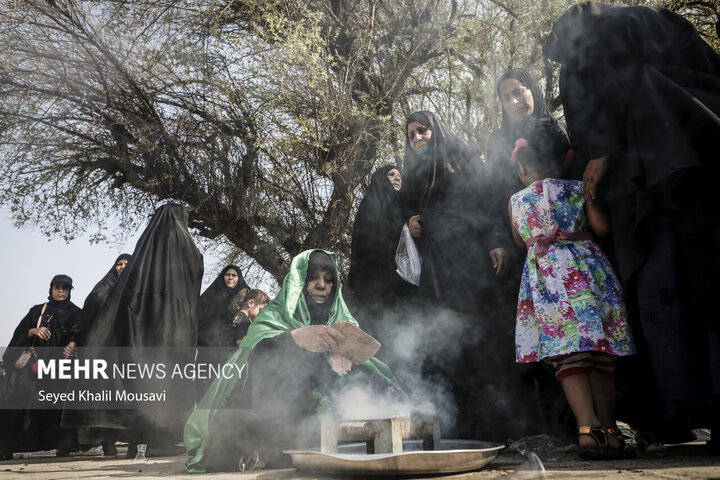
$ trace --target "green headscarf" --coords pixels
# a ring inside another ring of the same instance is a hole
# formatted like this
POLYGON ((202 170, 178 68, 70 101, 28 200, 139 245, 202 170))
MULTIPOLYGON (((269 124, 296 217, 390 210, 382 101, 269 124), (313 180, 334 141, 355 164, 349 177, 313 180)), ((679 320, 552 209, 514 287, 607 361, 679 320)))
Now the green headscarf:
MULTIPOLYGON (((238 381, 247 379, 246 363, 255 346, 263 340, 276 337, 286 331, 310 325, 310 317, 303 293, 310 254, 321 251, 331 257, 336 269, 336 278, 340 278, 335 254, 322 250, 314 249, 302 252, 293 259, 289 272, 284 279, 281 291, 258 315, 249 328, 238 349, 226 363, 236 365, 242 373, 240 378, 219 378, 215 380, 187 421, 184 433, 184 444, 190 457, 186 462, 186 468, 189 473, 205 473, 205 468, 202 463, 211 433, 210 428, 214 416, 227 399, 238 381)), ((377 375, 389 385, 398 384, 387 366, 376 358, 372 358, 350 371, 345 377, 370 374, 377 375)), ((327 325, 331 325, 339 321, 357 322, 349 311, 342 297, 341 291, 336 281, 334 298, 331 307, 327 325)))

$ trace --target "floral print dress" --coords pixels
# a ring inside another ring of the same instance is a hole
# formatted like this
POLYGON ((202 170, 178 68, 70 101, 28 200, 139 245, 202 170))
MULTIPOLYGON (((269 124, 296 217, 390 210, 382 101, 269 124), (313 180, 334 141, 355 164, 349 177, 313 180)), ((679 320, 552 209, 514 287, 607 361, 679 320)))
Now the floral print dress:
MULTIPOLYGON (((627 314, 620 285, 607 258, 598 245, 593 240, 564 240, 556 238, 546 246, 547 252, 538 243, 529 247, 521 281, 516 320, 516 362, 535 362, 544 358, 584 351, 596 351, 618 356, 629 355, 636 352, 627 320, 627 314)), ((540 179, 511 197, 512 224, 526 242, 533 237, 541 235, 549 236, 556 226, 560 232, 579 232, 589 230, 585 212, 582 182, 556 179, 540 179)))

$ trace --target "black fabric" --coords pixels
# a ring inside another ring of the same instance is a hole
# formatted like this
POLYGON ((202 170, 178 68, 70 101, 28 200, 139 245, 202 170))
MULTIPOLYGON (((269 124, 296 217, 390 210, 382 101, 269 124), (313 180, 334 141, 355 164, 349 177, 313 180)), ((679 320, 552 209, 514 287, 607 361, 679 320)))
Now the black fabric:
POLYGON ((453 173, 459 173, 467 177, 469 182, 478 183, 483 174, 481 170, 482 162, 479 155, 454 135, 440 118, 431 112, 422 111, 411 114, 407 119, 405 125, 406 145, 403 164, 403 187, 401 191, 401 196, 407 213, 414 215, 424 210, 433 199, 434 194, 440 193, 435 183, 440 179, 453 173), (429 128, 432 132, 430 143, 426 154, 422 156, 418 155, 410 146, 407 136, 407 126, 415 120, 429 128))
POLYGON ((247 315, 240 310, 235 316, 230 324, 225 327, 224 334, 224 340, 225 344, 231 347, 233 351, 237 348, 237 340, 240 340, 246 336, 251 323, 251 321, 247 315))
MULTIPOLYGON (((145 361, 144 347, 187 347, 174 349, 174 358, 163 359, 167 365, 193 363, 197 338, 197 308, 203 272, 203 259, 188 231, 188 213, 178 204, 167 204, 158 208, 137 243, 130 262, 122 273, 106 304, 92 325, 87 336, 87 355, 93 356, 93 348, 113 346, 134 348, 123 349, 124 358, 110 358, 108 362, 127 363, 158 363, 157 357, 145 361)), ((181 435, 182 427, 193 405, 192 396, 169 390, 167 398, 186 399, 187 412, 177 402, 173 403, 177 410, 154 411, 151 416, 139 411, 93 410, 79 413, 65 410, 63 424, 144 431, 155 428, 177 428, 174 433, 181 435)), ((119 378, 112 378, 118 390, 130 388, 119 378)))
MULTIPOLYGON (((720 144, 720 57, 703 41, 689 22, 668 10, 653 7, 610 5, 591 2, 571 6, 556 22, 543 50, 548 57, 561 63, 560 90, 567 122, 579 159, 584 160, 609 155, 608 172, 598 191, 600 198, 608 203, 614 234, 614 243, 620 275, 626 284, 647 254, 647 249, 639 240, 639 230, 644 219, 658 210, 675 210, 680 215, 690 218, 698 216, 683 205, 684 199, 702 193, 718 174, 717 154, 720 144), (670 179, 680 190, 673 199, 659 193, 668 189, 670 179), (677 178, 689 174, 701 183, 691 184, 677 178)), ((689 232, 691 236, 717 240, 717 233, 689 232)), ((703 210, 713 212, 717 207, 717 201, 708 198, 703 210)))
POLYGON ((130 260, 132 255, 126 254, 120 254, 117 258, 110 269, 106 274, 93 288, 86 298, 82 307, 83 313, 82 322, 78 322, 76 330, 78 331, 78 337, 80 344, 84 344, 85 340, 84 336, 90 327, 90 325, 94 320, 109 297, 119 277, 115 267, 120 260, 130 260))
POLYGON ((653 234, 648 241, 649 254, 637 274, 630 292, 632 303, 637 310, 633 331, 638 349, 638 356, 628 358, 628 365, 617 372, 619 383, 618 413, 624 418, 631 420, 636 427, 653 433, 666 443, 676 443, 677 435, 687 434, 688 428, 720 428, 720 335, 708 329, 703 318, 690 316, 691 307, 688 301, 691 297, 681 283, 683 266, 679 262, 678 229, 670 216, 652 217, 647 227, 653 234))
POLYGON ((96 320, 87 336, 90 345, 118 346, 195 346, 197 337, 197 318, 196 313, 203 271, 202 257, 188 231, 187 214, 181 206, 176 204, 167 204, 157 210, 139 240, 132 255, 132 261, 126 267, 101 314, 96 320))
POLYGON ((393 165, 387 165, 376 170, 373 174, 367 191, 361 202, 356 215, 353 228, 348 280, 343 295, 363 330, 378 338, 378 328, 386 308, 395 304, 403 297, 410 295, 415 287, 405 281, 396 273, 395 254, 404 223, 399 192, 394 189, 387 176, 391 169, 398 169, 393 165))
POLYGON ((401 207, 399 192, 395 190, 387 177, 388 171, 398 168, 393 165, 388 165, 375 171, 372 176, 368 189, 360 204, 354 221, 347 288, 355 292, 362 298, 366 299, 371 296, 392 294, 395 289, 394 279, 399 277, 395 271, 395 253, 404 222, 401 207))
POLYGON ((490 293, 495 280, 489 254, 491 249, 501 246, 507 248, 509 237, 501 231, 497 216, 493 216, 488 178, 479 155, 457 138, 436 115, 430 112, 417 112, 408 117, 406 124, 406 141, 402 196, 406 218, 420 213, 423 232, 422 238, 416 240, 422 256, 422 273, 418 292, 421 297, 441 301, 453 309, 466 312, 474 311, 490 293), (411 149, 407 136, 407 125, 417 120, 431 129, 432 133, 427 153, 419 155, 411 149))
POLYGON ((241 269, 234 265, 229 265, 224 268, 213 282, 203 293, 200 297, 198 308, 198 346, 220 346, 225 344, 224 330, 228 324, 232 323, 234 313, 231 307, 234 297, 244 288, 248 287, 242 275, 241 269), (223 276, 231 269, 238 273, 238 284, 233 288, 227 287, 223 276))
POLYGON ((587 2, 570 7, 556 22, 543 50, 546 56, 561 63, 560 91, 571 138, 581 161, 607 156, 607 172, 597 190, 598 198, 607 204, 611 221, 614 251, 631 312, 631 323, 639 348, 637 364, 650 366, 629 373, 639 379, 651 372, 656 389, 644 389, 631 382, 628 397, 638 411, 655 411, 662 404, 662 412, 649 423, 659 431, 672 422, 686 422, 700 402, 713 402, 706 390, 710 384, 707 361, 698 369, 695 360, 699 354, 709 359, 718 357, 717 344, 704 354, 705 341, 688 340, 707 338, 707 329, 718 331, 720 320, 713 303, 719 286, 717 272, 720 267, 720 211, 714 184, 718 174, 718 153, 720 146, 720 57, 702 40, 690 22, 664 8, 616 5, 587 2), (691 342, 694 360, 681 360, 687 340, 691 342), (675 355, 679 356, 670 375, 662 364, 675 355))

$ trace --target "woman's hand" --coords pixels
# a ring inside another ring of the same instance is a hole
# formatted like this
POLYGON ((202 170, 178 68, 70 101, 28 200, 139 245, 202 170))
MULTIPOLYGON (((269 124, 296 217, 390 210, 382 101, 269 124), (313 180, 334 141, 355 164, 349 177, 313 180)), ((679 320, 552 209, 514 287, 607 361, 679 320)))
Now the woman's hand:
POLYGON ((596 192, 597 186, 607 171, 607 155, 589 161, 583 174, 584 194, 586 201, 590 202, 596 200, 596 192))
POLYGON ((345 340, 345 336, 337 330, 331 327, 323 325, 312 325, 295 329, 290 332, 294 342, 299 347, 309 351, 317 353, 336 350, 345 340))
POLYGON ((496 276, 500 276, 506 271, 508 258, 509 256, 506 250, 502 248, 495 248, 489 252, 489 253, 496 276))
POLYGON ((67 359, 71 357, 73 352, 76 347, 76 342, 74 341, 70 341, 66 346, 63 351, 63 358, 67 359))
POLYGON ((31 328, 28 332, 28 338, 35 336, 43 340, 48 340, 51 338, 51 334, 50 330, 45 327, 40 327, 38 328, 31 328))
POLYGON ((417 238, 422 237, 422 227, 420 223, 421 217, 420 215, 414 215, 409 219, 408 224, 409 230, 412 237, 417 238))

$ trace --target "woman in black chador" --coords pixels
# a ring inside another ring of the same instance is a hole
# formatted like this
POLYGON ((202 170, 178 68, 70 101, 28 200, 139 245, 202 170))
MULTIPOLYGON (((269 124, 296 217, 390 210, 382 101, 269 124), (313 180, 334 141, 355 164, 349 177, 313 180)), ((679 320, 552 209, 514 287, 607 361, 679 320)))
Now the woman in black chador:
MULTIPOLYGON (((496 92, 502 104, 502 120, 501 127, 490 135, 487 147, 487 169, 492 179, 490 185, 492 189, 493 213, 499 217, 495 224, 500 225, 503 231, 512 231, 508 213, 509 198, 515 193, 525 188, 518 176, 516 163, 511 161, 511 154, 518 139, 527 136, 529 131, 540 131, 547 132, 546 142, 558 145, 568 145, 569 141, 564 129, 548 111, 538 82, 530 73, 521 68, 513 68, 499 77, 496 83, 496 92)), ((508 259, 507 274, 498 280, 496 294, 501 296, 510 316, 514 317, 520 279, 525 258, 525 249, 513 245, 508 247, 508 259)))
POLYGON ((3 433, 0 437, 0 459, 11 459, 13 451, 28 451, 57 449, 57 456, 68 456, 71 448, 76 446, 76 430, 60 428, 61 410, 41 410, 35 401, 38 391, 44 388, 53 392, 65 392, 64 386, 55 381, 51 387, 38 378, 33 369, 36 358, 31 357, 21 369, 16 363, 27 347, 34 347, 38 358, 69 358, 72 354, 77 341, 73 328, 82 315, 81 309, 70 301, 70 292, 73 280, 67 275, 57 275, 51 280, 48 301, 33 307, 19 323, 3 356, 6 371, 0 392, 3 407, 13 409, 0 411, 0 422, 3 426, 3 433), (22 406, 31 407, 26 410, 22 406))
POLYGON ((502 120, 501 127, 489 136, 487 148, 487 166, 493 178, 492 184, 494 193, 498 200, 502 216, 506 221, 507 229, 511 228, 508 220, 507 207, 510 196, 524 187, 517 174, 517 165, 511 161, 511 154, 518 139, 525 136, 529 126, 534 125, 541 120, 546 127, 556 132, 555 136, 568 138, 564 128, 548 111, 540 86, 535 78, 523 68, 513 68, 499 77, 496 83, 496 92, 502 104, 502 120))
MULTIPOLYGON (((569 148, 569 140, 564 128, 550 113, 545 103, 541 88, 536 79, 523 68, 513 68, 499 77, 496 83, 496 93, 502 105, 502 126, 490 135, 487 147, 487 166, 492 179, 494 210, 501 218, 498 222, 505 231, 512 231, 508 209, 509 199, 515 193, 525 188, 517 173, 517 163, 510 160, 516 141, 521 138, 527 138, 530 133, 545 132, 543 141, 549 145, 555 145, 557 150, 565 153, 569 148)), ((549 363, 521 364, 516 364, 514 368, 523 371, 538 387, 543 423, 537 429, 563 437, 563 425, 575 422, 549 363)), ((508 273, 498 280, 497 296, 500 300, 498 309, 504 311, 503 316, 515 317, 520 280, 525 259, 526 249, 512 245, 509 249, 508 273)), ((578 172, 568 172, 567 178, 571 178, 578 172)))
POLYGON ((420 338, 422 344, 413 350, 414 361, 422 365, 422 376, 435 385, 445 385, 454 398, 458 410, 454 427, 443 427, 444 435, 502 441, 527 434, 528 423, 536 417, 537 401, 530 388, 530 379, 522 378, 522 372, 514 368, 514 311, 500 301, 498 278, 506 268, 509 231, 503 233, 500 218, 493 210, 490 181, 478 155, 453 135, 432 112, 415 112, 406 120, 406 145, 402 194, 410 229, 419 247, 423 259, 417 310, 409 310, 406 315, 412 326, 404 331, 420 338))
MULTIPOLYGON (((666 441, 683 440, 671 431, 692 426, 712 427, 714 432, 720 430, 718 393, 720 389, 720 317, 713 302, 718 293, 720 264, 720 214, 715 184, 718 177, 720 142, 720 57, 700 37, 689 21, 667 10, 653 7, 610 5, 588 2, 571 7, 557 20, 544 47, 545 56, 562 64, 560 87, 568 128, 579 157, 588 162, 583 176, 586 197, 599 199, 608 205, 618 269, 631 307, 635 310, 634 332, 642 365, 635 365, 631 397, 636 403, 631 419, 644 429, 665 434, 666 441)), ((618 407, 623 408, 622 395, 618 407)))
POLYGON ((403 184, 398 168, 393 165, 387 165, 378 169, 372 174, 369 187, 358 208, 353 228, 349 275, 344 293, 349 306, 355 313, 362 328, 382 342, 382 328, 383 316, 396 305, 398 301, 414 288, 396 273, 395 254, 404 222, 399 193, 403 184))
POLYGON ((506 245, 510 243, 506 235, 504 239, 491 209, 489 185, 480 156, 455 136, 435 114, 423 111, 411 114, 406 121, 406 142, 403 173, 404 185, 401 191, 406 219, 412 235, 417 239, 423 263, 419 291, 420 297, 438 300, 455 310, 470 313, 477 311, 482 303, 490 298, 495 276, 504 272, 507 255, 506 245))
MULTIPOLYGON (((233 298, 243 289, 247 287, 240 268, 234 265, 227 265, 220 273, 210 286, 200 296, 197 315, 198 321, 198 363, 224 363, 226 359, 226 354, 227 341, 225 333, 228 326, 232 324, 235 313, 232 307, 233 298)), ((209 378, 196 381, 195 387, 197 401, 203 396, 213 379, 209 378)))
POLYGON ((98 282, 87 296, 83 305, 83 313, 88 321, 92 321, 100 311, 102 307, 107 300, 117 282, 120 275, 127 265, 131 258, 130 254, 123 253, 118 256, 112 267, 104 277, 98 282))
MULTIPOLYGON (((94 287, 85 300, 83 306, 83 313, 81 321, 77 322, 74 328, 79 345, 86 345, 86 335, 95 319, 108 299, 120 276, 131 258, 130 254, 124 253, 119 255, 108 272, 94 287)), ((80 431, 81 442, 86 443, 96 443, 94 438, 102 438, 101 442, 103 449, 103 455, 108 456, 116 455, 117 451, 114 439, 117 432, 104 432, 100 430, 89 431, 84 429, 80 431)))
POLYGON ((112 267, 108 272, 93 288, 86 298, 83 305, 83 320, 75 326, 78 333, 78 339, 83 345, 85 341, 84 337, 93 322, 105 303, 108 299, 122 272, 131 258, 130 254, 123 253, 118 256, 112 267))
POLYGON ((227 265, 200 297, 198 307, 198 346, 224 346, 223 332, 226 326, 232 322, 235 313, 232 308, 233 299, 242 289, 247 287, 240 268, 234 265, 227 265))
MULTIPOLYGON (((157 210, 137 243, 130 262, 120 277, 108 300, 88 332, 87 341, 90 349, 100 346, 134 347, 117 350, 117 358, 110 358, 108 362, 182 365, 193 364, 197 339, 197 308, 203 272, 203 259, 188 231, 188 214, 181 205, 167 203, 157 210), (142 347, 174 347, 172 358, 143 357, 142 354, 156 354, 159 349, 146 349, 142 347), (130 358, 120 356, 126 353, 130 358)), ((149 452, 158 447, 168 447, 180 440, 182 426, 193 405, 192 394, 168 390, 166 397, 171 404, 168 408, 149 411, 131 410, 91 410, 84 412, 80 421, 82 426, 101 427, 123 430, 119 437, 132 443, 127 455, 135 456, 134 443, 147 443, 149 452)), ((136 387, 135 383, 124 384, 122 379, 113 378, 117 389, 126 390, 136 387)), ((63 424, 79 421, 70 417, 66 409, 63 424)), ((177 383, 169 383, 167 388, 177 388, 177 383)))

